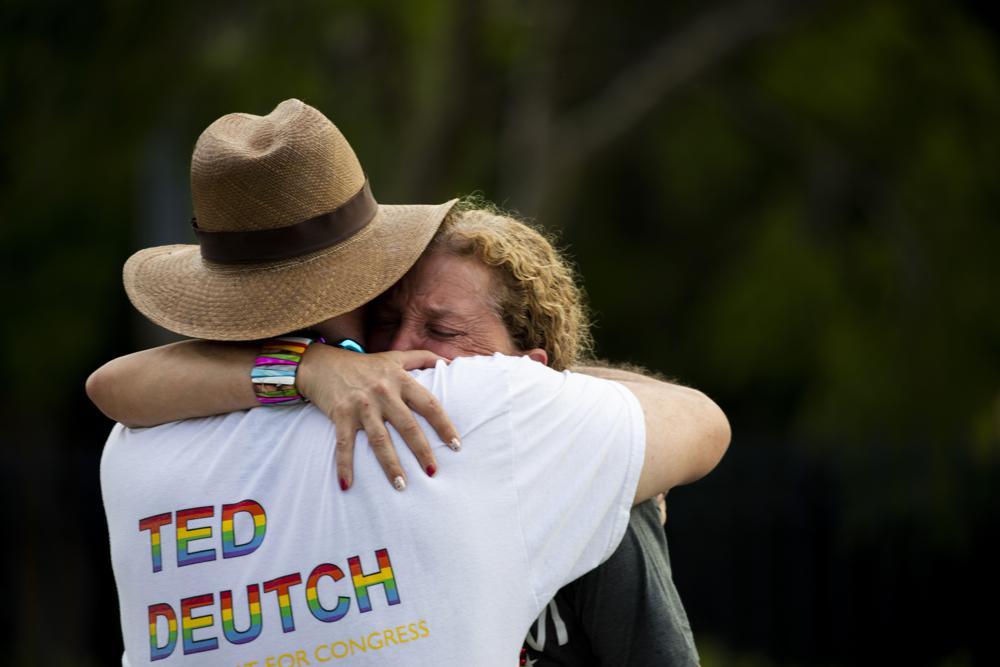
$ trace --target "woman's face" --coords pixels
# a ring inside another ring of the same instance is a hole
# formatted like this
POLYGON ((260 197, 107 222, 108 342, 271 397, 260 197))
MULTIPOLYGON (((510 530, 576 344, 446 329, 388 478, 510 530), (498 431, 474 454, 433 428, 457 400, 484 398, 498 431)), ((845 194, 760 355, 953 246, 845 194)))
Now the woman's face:
POLYGON ((491 298, 492 280, 490 270, 474 257, 458 257, 442 252, 433 252, 423 256, 398 283, 372 305, 369 313, 368 346, 371 352, 424 349, 450 359, 461 356, 490 355, 496 352, 512 355, 528 353, 516 348, 499 316, 495 312, 491 298))

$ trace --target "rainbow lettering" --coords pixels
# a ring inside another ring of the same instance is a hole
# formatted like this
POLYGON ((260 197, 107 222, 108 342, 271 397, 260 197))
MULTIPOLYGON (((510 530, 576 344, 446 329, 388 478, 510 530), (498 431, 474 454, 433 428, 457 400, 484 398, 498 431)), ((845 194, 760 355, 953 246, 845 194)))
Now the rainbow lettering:
POLYGON ((319 600, 318 593, 318 582, 324 576, 329 576, 336 582, 344 577, 343 571, 336 565, 325 563, 314 568, 307 580, 306 595, 309 608, 315 618, 324 622, 331 622, 338 621, 346 615, 350 606, 350 598, 343 596, 339 596, 337 606, 332 609, 325 609, 319 600))
MULTIPOLYGON (((183 653, 187 655, 219 649, 220 641, 216 619, 220 617, 221 633, 228 644, 240 645, 249 643, 261 636, 263 628, 262 594, 275 593, 283 634, 296 631, 291 589, 303 583, 303 573, 294 572, 271 580, 246 585, 245 614, 241 597, 238 628, 232 590, 219 590, 217 602, 213 592, 180 599, 179 608, 163 602, 150 605, 147 610, 151 661, 162 660, 175 652, 180 634, 183 653)), ((162 542, 165 536, 164 527, 173 523, 178 567, 216 560, 219 550, 224 560, 252 554, 260 548, 267 532, 267 517, 262 504, 250 498, 235 503, 189 508, 145 517, 138 521, 139 533, 148 531, 153 574, 163 571, 162 542), (219 542, 214 546, 193 550, 193 543, 214 538, 219 542), (191 523, 216 517, 220 520, 217 528, 191 523)), ((326 562, 314 567, 308 575, 304 589, 305 602, 313 618, 322 623, 338 622, 350 612, 352 600, 349 595, 338 595, 332 586, 347 577, 339 565, 326 562), (328 608, 320 598, 320 585, 324 577, 329 577, 333 583, 324 584, 326 601, 335 604, 328 608)), ((389 607, 402 603, 387 547, 374 551, 379 570, 369 573, 364 571, 360 554, 347 558, 357 608, 361 614, 373 611, 370 588, 381 584, 389 607)), ((392 633, 386 630, 387 641, 405 641, 391 639, 392 633)))
POLYGON ((260 588, 258 584, 247 585, 247 595, 250 621, 249 626, 246 630, 240 631, 236 629, 234 619, 232 604, 232 591, 220 591, 220 599, 221 613, 225 638, 232 644, 241 644, 249 642, 257 638, 262 629, 262 621, 260 601, 260 588))
POLYGON ((245 500, 238 503, 223 505, 221 517, 222 529, 222 553, 224 559, 233 558, 246 555, 256 550, 263 542, 266 531, 266 515, 264 509, 258 502, 251 500, 245 500), (251 515, 254 527, 253 537, 243 544, 236 544, 233 516, 241 512, 251 515))
POLYGON ((171 513, 166 513, 148 517, 139 521, 139 531, 150 530, 150 535, 152 566, 152 571, 155 573, 162 570, 162 563, 161 540, 160 528, 164 525, 171 523, 171 513))
POLYGON ((192 520, 212 517, 214 513, 214 508, 210 506, 180 510, 176 511, 176 520, 177 558, 179 567, 215 560, 216 554, 214 547, 198 551, 190 551, 189 543, 197 540, 211 537, 212 531, 210 526, 188 529, 188 522, 192 520))
POLYGON ((181 600, 182 629, 183 643, 183 651, 185 655, 218 649, 218 639, 214 637, 197 640, 193 636, 195 630, 213 625, 215 617, 210 613, 203 616, 193 617, 191 614, 192 610, 202 607, 212 605, 214 601, 214 595, 210 593, 181 600))
POLYGON ((280 612, 282 629, 285 634, 294 631, 295 627, 289 592, 290 587, 303 583, 300 573, 293 573, 279 578, 264 582, 263 589, 265 593, 276 591, 280 612))
POLYGON ((177 640, 177 622, 175 612, 169 604, 160 603, 149 606, 150 660, 155 661, 168 657, 174 650, 177 640), (159 639, 157 633, 157 617, 163 617, 167 620, 168 632, 167 642, 163 646, 159 646, 159 639))
POLYGON ((362 613, 372 611, 370 599, 368 593, 368 587, 382 583, 389 606, 399 604, 400 600, 387 549, 378 549, 376 553, 379 571, 369 575, 364 574, 361 566, 360 557, 356 556, 347 559, 352 576, 359 609, 362 613))

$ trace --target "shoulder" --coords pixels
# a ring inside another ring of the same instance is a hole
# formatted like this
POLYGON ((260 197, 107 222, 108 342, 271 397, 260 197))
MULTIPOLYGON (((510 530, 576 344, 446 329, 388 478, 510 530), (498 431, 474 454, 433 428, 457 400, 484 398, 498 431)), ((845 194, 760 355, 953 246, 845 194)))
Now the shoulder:
POLYGON ((516 384, 536 383, 560 374, 526 357, 509 356, 497 353, 490 356, 479 356, 459 357, 448 363, 440 362, 432 369, 413 371, 412 375, 422 384, 441 398, 474 397, 488 397, 497 400, 507 395, 516 384))
POLYGON ((435 368, 412 372, 415 378, 443 399, 455 400, 457 394, 472 399, 489 399, 492 403, 508 397, 517 401, 540 399, 551 400, 558 396, 569 396, 585 393, 589 395, 602 396, 609 393, 622 395, 629 394, 628 390, 618 383, 568 371, 556 371, 525 356, 510 356, 497 353, 490 356, 474 356, 457 358, 449 363, 439 362, 435 368))
POLYGON ((490 386, 500 383, 509 383, 512 390, 528 390, 534 386, 548 389, 569 385, 616 391, 622 387, 619 383, 567 370, 557 371, 526 356, 512 356, 496 353, 490 356, 479 356, 459 357, 448 363, 440 362, 432 369, 412 371, 413 376, 429 387, 436 380, 443 380, 452 383, 480 383, 490 386))
POLYGON ((525 356, 516 357, 499 354, 458 358, 449 363, 439 362, 435 368, 412 373, 416 379, 441 400, 446 411, 460 429, 459 421, 466 422, 465 416, 473 415, 475 423, 509 414, 512 428, 518 429, 525 422, 535 423, 539 419, 550 429, 578 420, 592 427, 607 421, 621 424, 624 414, 641 417, 641 409, 631 392, 619 383, 568 371, 556 371, 525 356))
POLYGON ((309 404, 276 408, 265 408, 235 411, 219 415, 175 421, 147 428, 130 428, 116 423, 105 445, 104 457, 120 456, 125 451, 134 456, 169 458, 181 452, 199 452, 203 446, 218 447, 221 442, 276 442, 289 433, 306 434, 311 437, 319 437, 333 426, 321 411, 309 404))
POLYGON ((436 375, 458 379, 478 378, 485 379, 492 377, 504 377, 514 374, 558 374, 557 372, 525 356, 510 356, 499 353, 487 356, 483 355, 459 357, 447 363, 439 361, 437 365, 432 369, 413 371, 415 377, 432 377, 436 375))

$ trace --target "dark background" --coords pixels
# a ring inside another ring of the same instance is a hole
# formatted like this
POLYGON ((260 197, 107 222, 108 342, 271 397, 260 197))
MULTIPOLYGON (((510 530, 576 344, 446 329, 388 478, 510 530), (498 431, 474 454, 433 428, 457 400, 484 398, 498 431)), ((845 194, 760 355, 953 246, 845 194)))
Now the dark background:
POLYGON ((196 137, 216 117, 235 110, 265 115, 283 98, 299 97, 329 115, 351 141, 383 203, 438 202, 473 189, 558 231, 580 266, 595 311, 600 355, 650 366, 704 390, 725 408, 735 431, 729 454, 710 478, 671 494, 669 530, 676 574, 706 667, 788 665, 996 665, 997 482, 1000 477, 1000 224, 1000 40, 994 3, 857 1, 609 2, 458 0, 313 2, 0 2, 0 196, 3 318, 2 576, 5 665, 118 665, 121 637, 98 483, 99 456, 110 423, 85 400, 83 381, 105 359, 168 339, 134 313, 120 285, 120 268, 131 251, 150 245, 189 241, 188 159, 196 137))

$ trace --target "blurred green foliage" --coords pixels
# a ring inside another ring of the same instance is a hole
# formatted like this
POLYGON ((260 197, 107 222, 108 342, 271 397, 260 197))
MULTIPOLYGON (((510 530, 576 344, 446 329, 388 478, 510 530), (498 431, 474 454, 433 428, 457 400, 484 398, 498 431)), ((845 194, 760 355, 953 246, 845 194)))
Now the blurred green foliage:
MULTIPOLYGON (((597 319, 596 337, 602 356, 649 365, 706 390, 726 408, 735 429, 733 450, 717 476, 676 497, 674 542, 681 581, 696 627, 711 633, 704 664, 854 664, 870 632, 894 640, 915 629, 941 632, 933 647, 905 653, 909 664, 976 664, 974 616, 966 610, 940 625, 917 616, 920 609, 946 608, 960 598, 927 582, 932 573, 976 583, 993 545, 1000 442, 1000 268, 1000 52, 997 26, 977 3, 926 2, 540 3, 469 0, 213 3, 0 2, 0 249, 4 271, 3 364, 13 379, 3 401, 13 436, 6 469, 27 503, 13 570, 50 549, 52 536, 30 526, 50 520, 65 502, 80 505, 78 520, 100 527, 99 504, 91 484, 72 496, 43 496, 38 489, 62 487, 81 448, 96 457, 106 424, 95 420, 80 390, 86 373, 107 358, 159 340, 131 313, 120 286, 120 266, 137 246, 188 241, 187 160, 197 134, 217 116, 236 110, 265 114, 281 99, 298 96, 328 114, 350 138, 382 202, 437 201, 476 189, 560 232, 582 269, 597 319), (764 608, 751 608, 721 584, 745 577, 733 545, 748 520, 765 543, 743 559, 771 569, 801 553, 769 580, 764 608), (723 554, 709 564, 723 573, 714 583, 682 572, 699 568, 699 553, 723 554), (684 524, 685 508, 729 532, 684 524), (791 590, 798 566, 812 593, 791 590), (768 513, 745 517, 747 495, 768 513), (900 590, 919 595, 912 610, 900 590)), ((68 611, 93 614, 82 578, 109 585, 102 543, 72 533, 60 547, 80 552, 85 563, 57 583, 82 595, 68 611)), ((50 649, 47 664, 96 664, 116 651, 109 625, 99 640, 82 629, 50 649)), ((37 606, 13 619, 17 657, 44 638, 37 606)), ((29 577, 11 585, 22 601, 45 594, 45 584, 29 577)), ((96 477, 93 457, 81 474, 96 477)))

